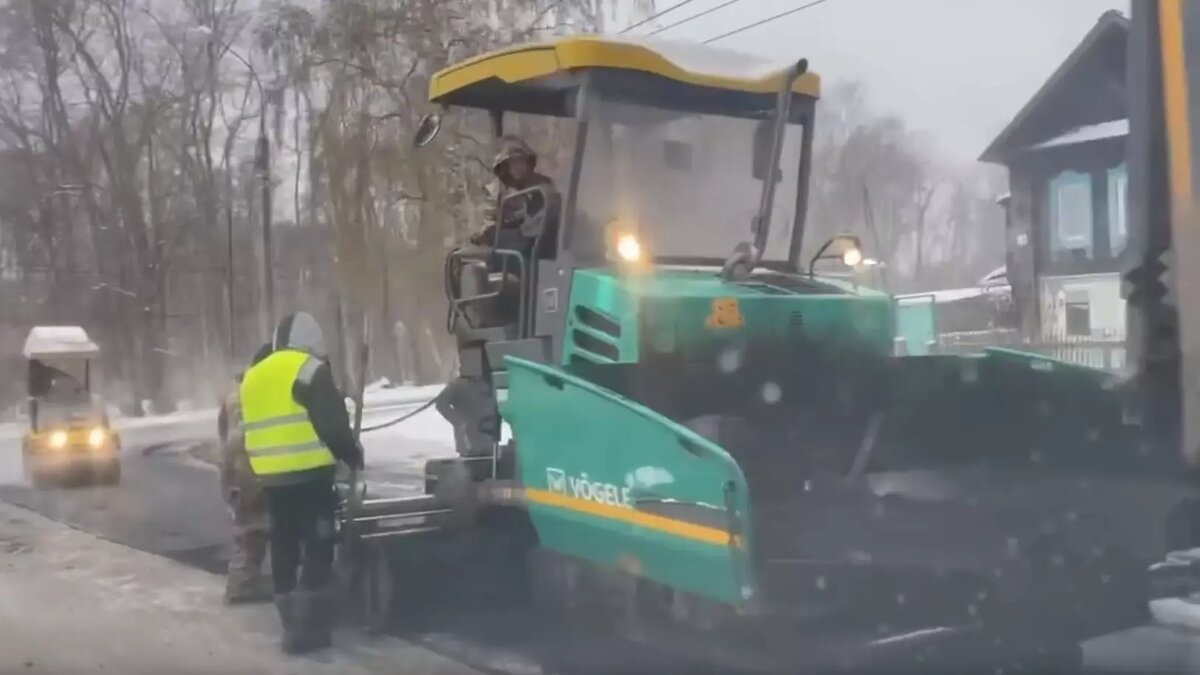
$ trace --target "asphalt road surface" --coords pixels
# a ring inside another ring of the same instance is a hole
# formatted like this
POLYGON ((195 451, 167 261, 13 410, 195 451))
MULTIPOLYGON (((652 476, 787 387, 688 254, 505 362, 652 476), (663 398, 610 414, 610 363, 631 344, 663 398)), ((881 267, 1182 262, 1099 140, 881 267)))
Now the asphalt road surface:
MULTIPOLYGON (((36 490, 26 485, 20 470, 19 442, 14 437, 0 437, 0 498, 76 528, 125 545, 164 556, 216 573, 223 573, 230 552, 231 529, 225 508, 220 499, 216 472, 188 455, 182 446, 168 442, 176 439, 155 437, 155 432, 125 434, 122 483, 118 486, 101 486, 70 489, 36 490)), ((1098 639, 1086 645, 1089 673, 1200 673, 1200 635, 1170 628, 1148 627, 1098 639)), ((537 672, 516 644, 509 654, 500 640, 487 640, 485 644, 469 636, 440 633, 417 636, 418 641, 443 653, 469 662, 484 661, 488 671, 500 673, 537 672)), ((386 419, 388 415, 373 415, 368 411, 369 418, 386 419)))
POLYGON ((20 483, 0 486, 0 499, 34 511, 68 525, 138 549, 169 557, 217 573, 222 573, 228 561, 233 531, 226 508, 220 498, 217 473, 193 462, 183 461, 182 457, 170 450, 141 455, 141 447, 125 454, 122 461, 122 483, 118 485, 39 490, 20 483))
MULTIPOLYGON (((200 442, 215 442, 215 422, 205 418, 164 427, 136 427, 122 431, 122 480, 119 486, 94 486, 41 490, 29 486, 21 470, 19 440, 0 436, 0 499, 32 510, 60 522, 137 549, 169 557, 214 573, 223 574, 230 556, 233 531, 227 510, 221 499, 217 470, 192 457, 188 451, 200 442)), ((417 406, 391 406, 365 411, 364 423, 368 425, 383 422, 417 406)), ((388 485, 415 478, 385 473, 378 475, 388 485)))

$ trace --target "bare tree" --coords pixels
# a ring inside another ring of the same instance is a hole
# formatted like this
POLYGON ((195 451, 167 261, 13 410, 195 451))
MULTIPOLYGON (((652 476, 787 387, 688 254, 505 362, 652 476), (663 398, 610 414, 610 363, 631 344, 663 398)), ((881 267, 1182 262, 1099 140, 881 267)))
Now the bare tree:
POLYGON ((817 137, 815 141, 807 246, 814 247, 833 234, 844 231, 861 234, 890 267, 888 277, 892 292, 933 288, 946 283, 970 283, 1003 260, 1003 246, 966 246, 971 241, 995 242, 990 233, 997 215, 980 206, 991 202, 990 186, 980 184, 978 167, 954 167, 924 151, 928 144, 897 116, 877 114, 870 109, 864 87, 855 83, 834 83, 818 107, 817 137))
MULTIPOLYGON (((484 117, 466 114, 449 121, 443 134, 450 140, 415 153, 407 141, 422 112, 430 74, 452 61, 511 43, 540 37, 566 28, 598 27, 612 3, 589 0, 508 0, 503 2, 414 0, 401 7, 378 0, 324 2, 316 13, 287 3, 278 4, 259 30, 259 43, 277 65, 276 76, 294 90, 293 102, 306 101, 310 129, 307 163, 310 195, 320 194, 323 209, 310 215, 312 223, 323 222, 334 234, 339 295, 336 301, 352 332, 364 324, 362 315, 372 315, 373 340, 382 345, 394 339, 392 321, 402 320, 420 353, 421 380, 438 380, 448 375, 450 342, 440 335, 446 305, 439 286, 428 281, 440 278, 442 260, 450 245, 479 223, 487 198, 482 186, 490 180, 483 157, 491 153, 484 117)), ((396 349, 377 349, 385 369, 400 366, 386 360, 396 349)))
MULTIPOLYGON (((445 141, 414 155, 407 139, 424 109, 429 76, 447 63, 496 47, 561 32, 599 28, 616 17, 616 0, 326 0, 319 2, 224 0, 0 0, 0 270, 19 282, 0 276, 3 309, 23 308, 14 330, 34 322, 65 321, 85 324, 105 346, 105 368, 128 402, 195 396, 210 374, 248 345, 248 313, 262 303, 253 281, 265 272, 284 283, 287 307, 314 309, 357 330, 370 315, 376 342, 393 339, 393 321, 401 320, 417 344, 424 380, 443 378, 454 365, 441 327, 446 304, 437 285, 443 255, 465 232, 478 227, 487 193, 488 128, 484 117, 465 113, 446 124, 445 141), (266 127, 279 166, 265 195, 284 185, 280 243, 262 264, 250 259, 264 206, 252 163, 254 139, 246 130, 257 117, 266 127)), ((552 149, 560 132, 552 123, 519 121, 520 129, 552 149)), ((652 12, 653 2, 636 0, 634 12, 652 12)))
MULTIPOLYGON (((2 5, 10 32, 3 36, 5 60, 17 67, 6 69, 0 93, 0 129, 6 130, 5 145, 24 147, 21 157, 38 181, 37 234, 52 274, 50 307, 58 309, 38 319, 87 323, 105 345, 110 374, 133 384, 132 398, 167 402, 165 370, 195 367, 225 331, 226 306, 222 299, 222 260, 221 211, 228 226, 233 218, 232 162, 248 96, 244 83, 228 81, 219 65, 226 51, 249 20, 233 0, 188 0, 175 7, 145 0, 94 0, 87 2, 12 0, 2 5)), ((183 376, 180 388, 192 387, 183 376)))

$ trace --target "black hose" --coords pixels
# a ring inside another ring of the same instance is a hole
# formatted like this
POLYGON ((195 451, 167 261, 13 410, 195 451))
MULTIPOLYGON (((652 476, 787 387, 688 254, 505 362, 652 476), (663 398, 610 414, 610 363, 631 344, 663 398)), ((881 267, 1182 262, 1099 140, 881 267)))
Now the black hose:
POLYGON ((408 412, 392 420, 376 425, 368 427, 363 427, 360 431, 360 433, 372 432, 399 424, 428 409, 436 403, 437 397, 423 404, 414 410, 408 412))

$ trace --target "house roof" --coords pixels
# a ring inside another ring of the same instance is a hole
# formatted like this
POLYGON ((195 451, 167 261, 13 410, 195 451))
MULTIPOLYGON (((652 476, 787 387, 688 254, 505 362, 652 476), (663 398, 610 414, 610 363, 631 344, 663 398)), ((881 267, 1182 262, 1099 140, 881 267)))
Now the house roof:
POLYGON ((1048 140, 1039 142, 1028 149, 1037 149, 1070 145, 1106 139, 1127 137, 1129 133, 1129 119, 1119 119, 1101 123, 1081 126, 1048 140))
POLYGON ((1107 10, 1076 47, 982 153, 979 160, 999 164, 1014 152, 1028 149, 1043 141, 1064 135, 1074 129, 1127 117, 1123 109, 1119 112, 1101 110, 1102 106, 1091 105, 1066 94, 1064 90, 1067 83, 1098 63, 1103 64, 1108 52, 1118 47, 1123 64, 1124 44, 1129 32, 1130 20, 1117 10, 1107 10), (1080 116, 1100 115, 1099 119, 1078 119, 1066 124, 1061 123, 1064 112, 1061 108, 1072 103, 1081 111, 1080 116))

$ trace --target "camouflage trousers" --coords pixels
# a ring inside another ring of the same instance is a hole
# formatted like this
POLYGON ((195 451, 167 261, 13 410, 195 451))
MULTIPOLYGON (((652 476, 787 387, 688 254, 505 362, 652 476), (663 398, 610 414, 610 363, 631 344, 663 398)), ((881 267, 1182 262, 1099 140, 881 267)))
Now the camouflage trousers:
POLYGON ((270 526, 269 517, 260 493, 247 499, 235 494, 230 496, 229 503, 236 530, 233 552, 228 567, 225 597, 229 603, 250 602, 270 600, 272 596, 272 586, 265 562, 268 554, 270 537, 270 526))

